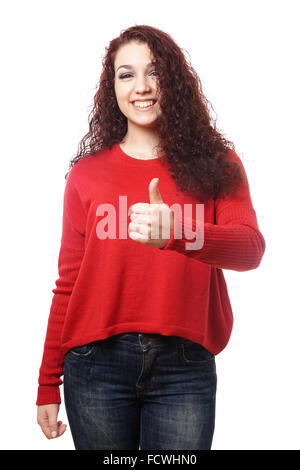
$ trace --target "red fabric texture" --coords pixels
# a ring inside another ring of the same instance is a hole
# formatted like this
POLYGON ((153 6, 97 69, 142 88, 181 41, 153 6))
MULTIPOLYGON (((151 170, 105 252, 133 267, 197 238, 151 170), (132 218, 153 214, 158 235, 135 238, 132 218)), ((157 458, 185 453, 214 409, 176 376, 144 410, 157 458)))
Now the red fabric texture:
POLYGON ((103 149, 93 155, 86 156, 73 166, 67 180, 64 193, 61 243, 58 260, 58 277, 53 293, 38 383, 37 405, 61 403, 59 387, 62 383, 64 356, 71 348, 118 334, 128 332, 155 333, 180 336, 199 343, 215 354, 220 353, 229 341, 233 324, 233 316, 223 270, 247 271, 258 267, 265 251, 265 241, 259 229, 255 211, 252 204, 247 177, 241 160, 235 152, 230 151, 231 158, 239 164, 243 171, 244 181, 235 195, 210 201, 204 204, 202 232, 203 246, 199 249, 186 248, 195 240, 196 227, 200 227, 196 214, 196 205, 202 202, 179 191, 168 170, 168 166, 163 157, 149 160, 143 160, 131 157, 122 151, 118 143, 110 149, 103 149), (171 207, 174 203, 182 208, 183 218, 175 217, 174 229, 166 246, 161 249, 142 244, 128 237, 129 211, 130 206, 139 202, 149 203, 149 182, 159 176, 159 189, 164 202, 171 207), (110 233, 107 238, 99 238, 104 229, 110 233))

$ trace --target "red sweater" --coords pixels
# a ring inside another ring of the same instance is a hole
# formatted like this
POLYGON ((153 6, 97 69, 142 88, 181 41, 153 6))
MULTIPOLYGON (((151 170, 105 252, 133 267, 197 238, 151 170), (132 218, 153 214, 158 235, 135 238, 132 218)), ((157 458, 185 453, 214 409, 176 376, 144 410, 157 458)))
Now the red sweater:
POLYGON ((241 166, 245 181, 236 194, 204 203, 204 245, 199 249, 187 249, 186 243, 191 243, 196 230, 196 219, 191 211, 190 217, 176 218, 173 232, 167 245, 161 249, 132 240, 128 235, 129 207, 138 202, 149 203, 148 186, 152 178, 159 177, 159 189, 164 202, 170 206, 175 203, 179 204, 184 214, 184 203, 194 207, 201 202, 177 190, 163 157, 149 160, 136 159, 124 153, 117 143, 110 149, 103 149, 95 154, 86 156, 73 166, 66 182, 63 207, 62 233, 58 264, 59 275, 53 293, 41 366, 39 372, 39 384, 36 405, 61 403, 59 386, 63 383, 62 379, 65 353, 71 348, 118 334, 128 332, 155 333, 180 336, 199 343, 216 355, 223 350, 229 340, 233 323, 232 310, 222 269, 245 271, 258 268, 265 249, 265 241, 258 227, 255 210, 252 205, 247 178, 242 162, 235 152, 230 151, 231 158, 241 166), (111 212, 113 206, 115 213, 109 223, 115 222, 115 236, 101 239, 101 230, 107 221, 108 212, 99 210, 99 206, 111 212), (126 223, 118 223, 124 210, 126 223), (181 229, 182 238, 174 238, 174 234, 179 234, 181 229))

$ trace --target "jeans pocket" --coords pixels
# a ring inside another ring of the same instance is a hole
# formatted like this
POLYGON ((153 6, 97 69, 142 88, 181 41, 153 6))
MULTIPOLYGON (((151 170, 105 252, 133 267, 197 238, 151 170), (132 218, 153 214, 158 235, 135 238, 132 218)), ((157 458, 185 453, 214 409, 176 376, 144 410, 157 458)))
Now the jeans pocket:
POLYGON ((202 345, 193 341, 185 339, 185 340, 181 342, 181 350, 183 361, 188 364, 197 364, 201 365, 213 363, 215 358, 215 355, 209 351, 202 345))
POLYGON ((97 346, 97 342, 93 342, 78 346, 77 346, 73 348, 68 351, 71 355, 77 358, 86 359, 90 358, 92 355, 96 350, 97 346))

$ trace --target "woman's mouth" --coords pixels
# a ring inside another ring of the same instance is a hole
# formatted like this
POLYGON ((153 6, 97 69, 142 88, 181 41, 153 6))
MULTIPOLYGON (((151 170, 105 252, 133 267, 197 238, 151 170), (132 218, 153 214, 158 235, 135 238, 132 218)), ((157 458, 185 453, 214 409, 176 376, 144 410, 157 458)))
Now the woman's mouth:
POLYGON ((131 103, 135 109, 135 110, 144 112, 145 111, 152 109, 156 103, 156 100, 147 100, 143 101, 135 101, 131 103))

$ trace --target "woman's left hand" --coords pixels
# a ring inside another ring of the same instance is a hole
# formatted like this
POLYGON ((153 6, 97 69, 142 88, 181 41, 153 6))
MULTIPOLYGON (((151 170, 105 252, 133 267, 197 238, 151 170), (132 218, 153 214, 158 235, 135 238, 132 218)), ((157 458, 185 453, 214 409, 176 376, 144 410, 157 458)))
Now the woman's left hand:
POLYGON ((151 246, 162 248, 168 243, 174 227, 174 217, 173 213, 167 204, 165 204, 161 196, 158 185, 159 181, 158 177, 151 180, 149 187, 149 195, 150 203, 137 203, 131 206, 129 229, 129 235, 132 240, 151 246))

